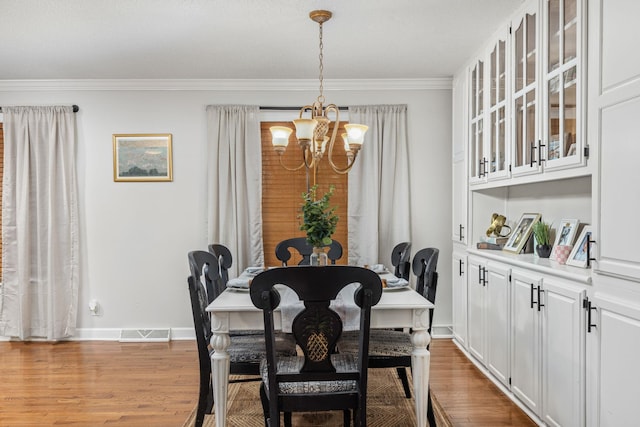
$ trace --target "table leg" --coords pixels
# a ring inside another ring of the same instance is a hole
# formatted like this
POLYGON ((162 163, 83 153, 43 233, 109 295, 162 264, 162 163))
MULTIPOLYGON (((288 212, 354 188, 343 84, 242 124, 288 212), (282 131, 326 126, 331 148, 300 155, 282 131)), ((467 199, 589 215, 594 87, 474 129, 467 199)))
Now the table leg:
POLYGON ((412 359, 412 371, 415 401, 416 415, 417 425, 421 427, 427 426, 427 416, 428 406, 430 354, 426 347, 430 341, 430 336, 426 330, 414 330, 412 334, 412 342, 413 346, 412 359))
POLYGON ((228 388, 228 383, 230 368, 230 360, 229 355, 226 351, 230 344, 230 340, 228 328, 222 328, 221 324, 229 324, 226 322, 217 322, 215 313, 212 317, 212 327, 213 335, 210 342, 213 349, 215 350, 211 356, 214 408, 216 427, 226 427, 228 388), (216 329, 217 325, 221 329, 216 329))

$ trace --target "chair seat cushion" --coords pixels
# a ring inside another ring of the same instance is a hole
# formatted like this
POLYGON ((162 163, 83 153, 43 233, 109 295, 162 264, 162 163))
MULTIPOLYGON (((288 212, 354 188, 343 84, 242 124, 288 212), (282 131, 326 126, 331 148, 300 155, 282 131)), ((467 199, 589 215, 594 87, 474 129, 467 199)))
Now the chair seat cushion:
MULTIPOLYGON (((230 336, 231 343, 227 350, 231 363, 259 363, 266 356, 266 348, 264 338, 264 334, 260 335, 244 335, 230 336)), ((276 334, 276 351, 279 356, 291 356, 296 355, 295 340, 288 334, 276 334)), ((209 351, 211 355, 214 351, 211 347, 209 351)))
MULTIPOLYGON (((279 384, 280 388, 280 394, 328 393, 345 392, 358 392, 357 383, 353 380, 338 380, 334 381, 315 381, 293 382, 283 382, 279 384)), ((282 357, 278 358, 277 372, 281 374, 292 373, 299 373, 304 363, 304 356, 296 356, 294 357, 282 357)), ((350 372, 357 371, 357 358, 350 354, 335 354, 330 357, 337 372, 350 372)), ((268 392, 268 367, 266 359, 260 364, 260 371, 265 387, 268 392)))
MULTIPOLYGON (((369 357, 393 357, 410 356, 413 350, 410 334, 400 331, 385 329, 370 329, 369 357)), ((357 354, 358 350, 358 332, 353 331, 344 332, 338 343, 338 350, 344 354, 357 354)))

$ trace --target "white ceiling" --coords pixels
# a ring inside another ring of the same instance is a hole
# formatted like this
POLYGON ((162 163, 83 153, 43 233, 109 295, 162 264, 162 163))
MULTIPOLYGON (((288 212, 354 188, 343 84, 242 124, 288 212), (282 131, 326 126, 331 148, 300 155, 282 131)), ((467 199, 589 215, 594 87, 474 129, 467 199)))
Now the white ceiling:
POLYGON ((0 80, 53 79, 309 79, 318 77, 318 25, 309 19, 308 12, 317 9, 331 10, 334 15, 324 26, 324 77, 328 79, 416 79, 451 76, 509 16, 522 4, 522 0, 167 0, 0 0, 0 80))

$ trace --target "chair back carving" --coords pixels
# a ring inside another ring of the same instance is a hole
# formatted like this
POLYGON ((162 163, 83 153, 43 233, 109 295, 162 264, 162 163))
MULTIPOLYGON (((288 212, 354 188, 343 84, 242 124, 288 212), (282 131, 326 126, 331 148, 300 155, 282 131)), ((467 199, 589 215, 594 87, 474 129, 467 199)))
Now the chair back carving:
POLYGON ((232 255, 230 251, 226 246, 219 244, 211 244, 208 246, 209 252, 214 254, 217 258, 219 263, 220 275, 222 282, 225 288, 229 278, 228 270, 231 268, 233 261, 232 255))
MULTIPOLYGON (((291 256, 290 248, 294 249, 302 256, 302 260, 297 265, 310 265, 310 257, 313 251, 313 246, 307 242, 306 237, 298 237, 284 240, 276 245, 275 252, 277 259, 281 261, 283 266, 287 266, 291 256)), ((343 251, 342 245, 336 240, 332 240, 332 244, 328 245, 329 249, 327 255, 332 265, 337 263, 335 262, 342 257, 343 251)))
POLYGON ((394 272, 395 276, 408 280, 410 275, 411 267, 410 259, 411 255, 411 242, 403 242, 398 244, 393 248, 391 256, 391 261, 394 268, 394 272))
POLYGON ((191 275, 196 281, 204 283, 208 304, 215 300, 224 290, 227 285, 223 283, 219 273, 220 269, 217 257, 210 252, 199 250, 188 252, 188 257, 191 275))

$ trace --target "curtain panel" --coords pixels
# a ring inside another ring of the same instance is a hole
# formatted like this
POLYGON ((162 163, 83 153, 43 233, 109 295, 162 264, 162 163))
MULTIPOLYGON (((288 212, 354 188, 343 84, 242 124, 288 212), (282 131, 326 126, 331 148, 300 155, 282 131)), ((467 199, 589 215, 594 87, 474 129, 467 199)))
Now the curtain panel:
POLYGON ((0 335, 20 338, 41 337, 55 341, 75 334, 78 300, 79 266, 79 235, 77 191, 75 115, 71 107, 3 107, 5 137, 2 221, 3 251, 2 255, 3 281, 0 302, 0 335))
POLYGON ((398 243, 411 240, 410 189, 407 126, 407 105, 371 105, 349 107, 349 121, 369 126, 365 142, 349 175, 348 234, 349 256, 349 265, 372 265, 379 262, 389 264, 392 249, 398 243))
POLYGON ((229 274, 236 276, 247 266, 264 266, 262 226, 262 170, 259 107, 242 105, 211 105, 206 107, 207 115, 207 140, 208 152, 207 156, 208 184, 207 194, 208 214, 208 235, 209 243, 219 243, 229 247, 235 259, 229 274))

